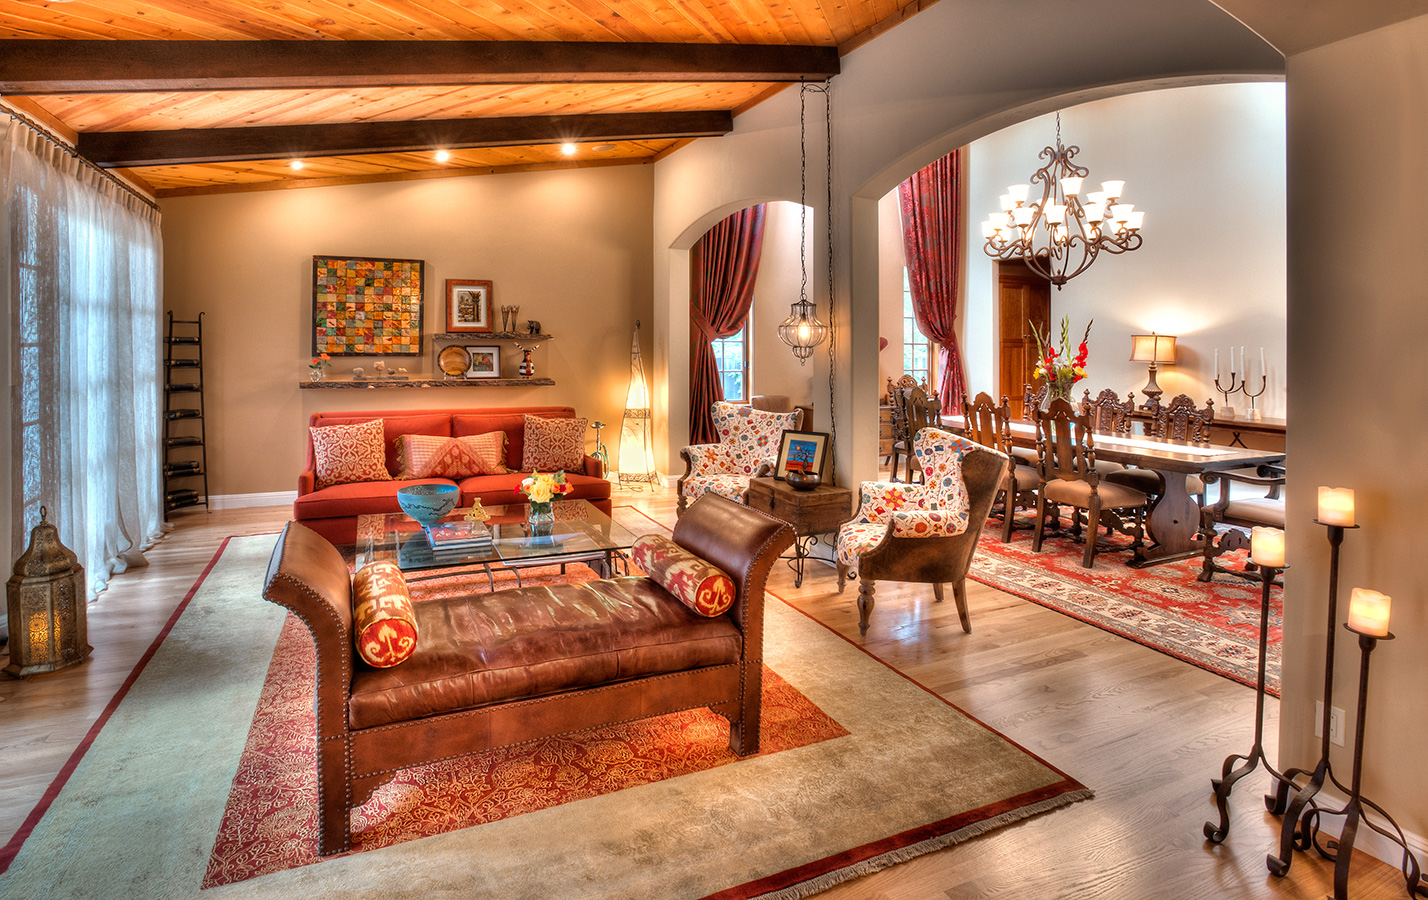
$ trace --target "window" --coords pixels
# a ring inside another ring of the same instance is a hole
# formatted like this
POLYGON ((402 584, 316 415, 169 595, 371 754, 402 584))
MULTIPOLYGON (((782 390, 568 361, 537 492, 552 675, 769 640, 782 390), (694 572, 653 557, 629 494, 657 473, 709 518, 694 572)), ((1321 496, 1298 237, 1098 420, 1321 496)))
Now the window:
POLYGON ((748 328, 747 323, 744 328, 729 337, 713 341, 712 346, 725 400, 736 401, 748 401, 749 368, 749 349, 748 328))
POLYGON ((930 341, 917 329, 907 268, 903 268, 903 371, 921 384, 932 385, 930 374, 930 341))

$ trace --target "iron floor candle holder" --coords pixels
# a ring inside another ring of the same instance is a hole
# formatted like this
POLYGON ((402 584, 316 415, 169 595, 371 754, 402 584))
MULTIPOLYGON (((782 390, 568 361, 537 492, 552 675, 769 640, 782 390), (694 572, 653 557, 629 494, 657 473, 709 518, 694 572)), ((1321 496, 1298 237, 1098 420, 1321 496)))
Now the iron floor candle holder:
POLYGON ((1298 841, 1303 850, 1312 845, 1321 856, 1335 862, 1333 900, 1348 900, 1348 876, 1352 861, 1352 852, 1360 826, 1366 826, 1401 847, 1403 855, 1400 867, 1410 897, 1428 896, 1428 888, 1423 884, 1419 864, 1408 848, 1406 839, 1400 827, 1382 807, 1362 795, 1361 784, 1370 656, 1380 640, 1394 640, 1394 634, 1375 635, 1363 632, 1346 623, 1344 629, 1357 635, 1361 655, 1355 739, 1351 783, 1348 801, 1339 809, 1322 809, 1312 804, 1304 816, 1298 841), (1321 842, 1319 827, 1321 816, 1344 816, 1344 825, 1337 839, 1325 837, 1321 842), (1392 832, 1364 815, 1366 809, 1371 810, 1387 822, 1392 832))
POLYGON ((1314 808, 1313 800, 1328 780, 1345 792, 1350 791, 1333 774, 1331 759, 1333 685, 1338 609, 1339 554, 1346 530, 1357 529, 1357 525, 1341 525, 1323 522, 1316 518, 1315 523, 1325 525, 1331 549, 1325 657, 1325 671, 1321 718, 1321 756, 1312 770, 1292 768, 1285 771, 1270 807, 1274 814, 1283 816, 1279 855, 1267 855, 1266 863, 1271 874, 1282 877, 1288 873, 1292 860, 1292 849, 1308 850, 1309 843, 1299 837, 1308 833, 1300 827, 1300 819, 1314 808), (1299 786, 1297 779, 1308 776, 1308 781, 1299 786), (1288 796, 1292 789, 1294 793, 1292 800, 1288 796))
MULTIPOLYGON (((1276 573, 1283 572, 1288 566, 1277 567, 1259 564, 1262 585, 1259 654, 1256 688, 1256 710, 1254 742, 1248 755, 1232 754, 1224 760, 1221 777, 1211 781, 1220 820, 1219 825, 1206 821, 1203 827, 1204 837, 1212 843, 1221 843, 1228 835, 1230 825, 1228 800, 1235 783, 1261 766, 1281 785, 1285 778, 1269 763, 1263 747, 1263 717, 1265 702, 1266 663, 1271 589, 1275 582, 1276 573), (1244 760, 1240 766, 1234 767, 1237 760, 1244 760)), ((1273 810, 1279 791, 1276 787, 1276 793, 1265 798, 1266 806, 1273 810)))

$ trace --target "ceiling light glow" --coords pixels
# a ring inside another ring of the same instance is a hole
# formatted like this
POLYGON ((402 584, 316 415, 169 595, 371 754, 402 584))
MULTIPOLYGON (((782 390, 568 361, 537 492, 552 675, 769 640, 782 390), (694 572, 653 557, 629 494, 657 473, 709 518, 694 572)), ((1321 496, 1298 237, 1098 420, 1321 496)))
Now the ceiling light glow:
POLYGON ((562 145, 561 150, 564 155, 569 156, 574 155, 577 151, 577 146, 573 143, 566 143, 562 145))
POLYGON ((295 160, 290 161, 290 168, 295 171, 301 170, 304 168, 304 164, 302 160, 295 160))
POLYGON ((435 152, 434 159, 439 163, 444 163, 450 160, 451 156, 450 152, 444 149, 440 149, 435 152))

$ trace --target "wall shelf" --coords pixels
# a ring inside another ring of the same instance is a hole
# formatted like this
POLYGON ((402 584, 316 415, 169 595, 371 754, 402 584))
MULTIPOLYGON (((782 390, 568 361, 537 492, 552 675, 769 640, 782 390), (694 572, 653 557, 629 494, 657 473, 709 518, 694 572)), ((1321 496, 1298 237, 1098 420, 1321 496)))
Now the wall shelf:
POLYGON ((299 382, 299 388, 304 390, 319 389, 345 389, 349 390, 376 389, 415 389, 430 388, 552 386, 556 383, 552 378, 532 378, 504 379, 482 378, 463 379, 459 378, 437 379, 386 380, 366 379, 362 380, 344 379, 333 379, 318 381, 305 380, 299 382))
POLYGON ((430 336, 431 340, 449 343, 478 343, 489 340, 506 341, 522 341, 533 342, 544 341, 553 339, 553 335, 546 333, 532 335, 521 332, 492 332, 488 333, 437 333, 430 336))

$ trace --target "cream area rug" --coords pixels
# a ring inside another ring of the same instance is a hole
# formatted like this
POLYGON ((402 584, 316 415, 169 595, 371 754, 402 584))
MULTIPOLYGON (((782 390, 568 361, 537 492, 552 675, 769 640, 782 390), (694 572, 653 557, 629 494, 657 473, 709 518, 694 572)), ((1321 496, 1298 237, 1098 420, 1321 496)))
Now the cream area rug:
POLYGON ((774 597, 767 604, 765 663, 849 732, 845 736, 504 819, 199 891, 286 613, 261 599, 261 583, 276 536, 237 537, 227 542, 190 602, 26 837, 6 854, 14 858, 0 880, 0 898, 281 898, 329 896, 399 898, 710 898, 795 897, 1091 796, 1084 787, 774 597))

